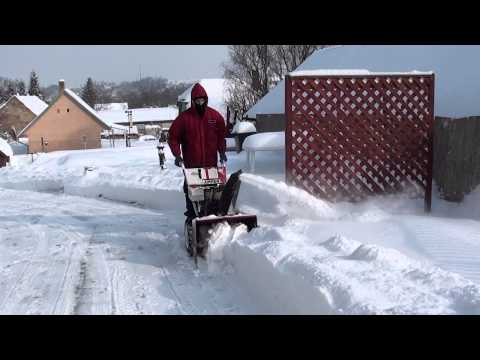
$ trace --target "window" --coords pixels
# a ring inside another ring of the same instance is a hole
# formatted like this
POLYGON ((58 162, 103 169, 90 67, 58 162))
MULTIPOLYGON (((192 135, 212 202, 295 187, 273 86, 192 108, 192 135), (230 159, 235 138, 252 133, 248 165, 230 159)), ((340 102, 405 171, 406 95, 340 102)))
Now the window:
POLYGON ((67 108, 67 112, 69 112, 69 108, 67 108))

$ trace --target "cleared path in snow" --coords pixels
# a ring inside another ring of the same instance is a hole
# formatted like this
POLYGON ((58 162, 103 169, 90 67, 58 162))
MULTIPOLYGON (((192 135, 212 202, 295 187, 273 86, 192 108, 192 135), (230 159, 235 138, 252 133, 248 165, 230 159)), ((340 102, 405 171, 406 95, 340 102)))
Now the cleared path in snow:
POLYGON ((200 270, 196 271, 191 260, 183 249, 182 223, 175 221, 178 214, 168 214, 102 200, 91 199, 64 195, 0 189, 0 202, 2 206, 0 217, 0 314, 240 314, 257 313, 256 308, 237 285, 234 273, 215 272, 209 271, 206 263, 200 263, 200 270))

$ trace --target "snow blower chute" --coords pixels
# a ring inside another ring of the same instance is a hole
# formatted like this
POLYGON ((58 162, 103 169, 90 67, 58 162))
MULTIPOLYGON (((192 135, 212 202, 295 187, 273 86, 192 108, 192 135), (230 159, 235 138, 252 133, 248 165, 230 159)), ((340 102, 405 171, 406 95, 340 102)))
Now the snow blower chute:
POLYGON ((188 196, 193 205, 196 217, 189 223, 188 218, 185 224, 185 237, 187 250, 194 259, 197 265, 197 256, 205 257, 208 247, 208 239, 210 235, 210 231, 216 225, 220 223, 225 222, 230 225, 245 224, 249 232, 257 226, 257 219, 256 215, 241 214, 236 208, 236 202, 240 186, 240 175, 242 171, 240 170, 232 174, 227 181, 226 166, 222 163, 220 167, 202 168, 186 168, 182 165, 187 185, 188 196))

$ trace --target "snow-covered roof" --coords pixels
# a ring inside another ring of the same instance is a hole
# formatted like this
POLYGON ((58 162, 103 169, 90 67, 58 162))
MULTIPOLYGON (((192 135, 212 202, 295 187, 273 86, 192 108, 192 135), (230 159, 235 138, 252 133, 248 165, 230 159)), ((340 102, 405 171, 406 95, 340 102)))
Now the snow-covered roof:
POLYGON ((45 110, 48 106, 48 104, 41 100, 39 97, 35 96, 24 96, 16 95, 15 97, 21 102, 31 111, 36 115, 38 115, 45 110))
MULTIPOLYGON (((106 135, 110 135, 113 132, 114 135, 122 135, 126 133, 129 133, 129 128, 130 127, 117 124, 112 124, 110 129, 106 130, 105 129, 102 133, 106 135)), ((137 126, 133 125, 131 129, 130 130, 130 134, 138 134, 138 131, 137 126)))
POLYGON ((93 108, 91 107, 82 99, 71 90, 66 88, 67 89, 64 89, 65 94, 69 96, 75 101, 89 113, 97 120, 106 127, 110 127, 107 123, 103 121, 103 120, 93 108))
POLYGON ((196 83, 200 83, 205 89, 207 93, 208 97, 208 105, 218 111, 224 116, 226 116, 226 111, 227 107, 226 102, 226 95, 228 80, 219 78, 214 78, 210 79, 202 79, 197 81, 180 95, 178 97, 178 102, 187 102, 187 109, 191 103, 191 92, 193 87, 196 83))
MULTIPOLYGON (((420 74, 433 72, 435 76, 435 115, 457 117, 480 115, 480 103, 477 98, 480 91, 480 71, 478 71, 478 64, 480 60, 480 46, 476 45, 343 45, 318 50, 309 57, 294 72, 324 69, 334 70, 357 69, 367 69, 371 72, 382 73, 390 73, 406 72, 420 74)), ((255 118, 257 114, 279 114, 284 113, 285 82, 282 80, 266 95, 247 111, 246 115, 251 118, 255 118)))
POLYGON ((11 147, 4 139, 0 138, 0 152, 1 152, 7 156, 9 157, 13 156, 13 151, 11 147))
POLYGON ((416 71, 416 70, 408 72, 376 72, 367 70, 345 69, 316 69, 312 70, 303 70, 295 71, 288 74, 293 77, 297 77, 322 76, 376 76, 409 75, 430 75, 434 73, 432 71, 426 72, 416 71))
POLYGON ((95 104, 94 109, 97 111, 124 111, 128 109, 128 103, 107 103, 105 104, 95 104))
MULTIPOLYGON (((148 108, 130 109, 132 112, 132 122, 135 123, 148 122, 169 121, 173 121, 178 115, 178 109, 173 107, 164 107, 160 108, 148 108)), ((128 122, 128 117, 125 111, 98 111, 98 114, 107 124, 122 123, 128 122)))
POLYGON ((14 95, 6 102, 0 106, 0 109, 4 107, 12 98, 15 98, 19 100, 24 106, 30 110, 33 114, 38 115, 45 110, 48 106, 48 104, 47 104, 38 97, 36 96, 32 96, 14 95))
POLYGON ((256 132, 256 128, 254 124, 252 122, 248 121, 238 121, 234 126, 232 130, 232 133, 238 133, 236 134, 245 133, 256 132))

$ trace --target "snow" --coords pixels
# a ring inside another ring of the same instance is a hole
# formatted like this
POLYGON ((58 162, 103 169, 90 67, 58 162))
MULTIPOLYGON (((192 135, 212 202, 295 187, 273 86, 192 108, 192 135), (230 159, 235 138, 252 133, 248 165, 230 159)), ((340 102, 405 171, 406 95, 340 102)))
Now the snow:
POLYGON ((13 151, 11 147, 4 139, 0 138, 0 151, 4 154, 9 157, 12 157, 13 155, 13 151))
MULTIPOLYGON (((181 170, 173 165, 173 156, 166 147, 167 169, 160 170, 155 142, 141 146, 75 151, 61 151, 38 155, 32 163, 30 156, 18 155, 13 166, 0 169, 0 200, 3 212, 0 220, 0 314, 369 314, 480 314, 480 188, 468 195, 462 204, 451 204, 434 195, 431 215, 423 213, 423 199, 411 199, 402 194, 376 197, 361 203, 329 203, 284 183, 284 151, 262 151, 257 158, 257 175, 244 172, 237 204, 242 212, 257 214, 260 226, 249 233, 241 226, 234 228, 221 224, 213 231, 206 261, 200 261, 197 271, 183 247, 183 178, 181 170)), ((228 152, 228 171, 246 170, 245 155, 228 152)), ((283 133, 251 135, 254 145, 265 149, 265 142, 254 140, 271 137, 280 144, 283 133)))
POLYGON ((263 150, 283 150, 285 147, 285 132, 269 132, 265 133, 254 134, 249 136, 245 139, 243 145, 243 149, 246 150, 256 151, 263 150))
POLYGON ((210 79, 204 79, 198 80, 191 86, 180 95, 178 97, 178 102, 187 102, 187 108, 189 108, 191 104, 191 92, 193 88, 196 83, 200 83, 205 89, 207 93, 208 97, 208 106, 213 108, 222 114, 222 116, 226 117, 227 110, 227 106, 225 102, 226 93, 228 84, 228 80, 224 79, 218 79, 212 78, 210 79))
MULTIPOLYGON (((476 116, 480 114, 480 104, 477 100, 477 95, 480 91, 480 73, 477 68, 480 57, 480 46, 476 45, 345 45, 328 48, 319 49, 308 58, 294 72, 321 69, 336 69, 340 70, 356 68, 363 68, 373 72, 410 72, 414 70, 418 72, 433 72, 435 76, 435 112, 436 116, 457 117, 476 116)), ((257 114, 275 114, 284 113, 285 84, 283 79, 266 95, 255 104, 247 113, 248 117, 255 118, 257 114)))
POLYGON ((247 133, 256 132, 256 129, 254 124, 249 121, 238 121, 234 126, 232 130, 232 133, 240 134, 241 133, 247 133))
POLYGON ((314 69, 316 70, 311 70, 295 71, 288 74, 293 77, 310 76, 358 76, 362 75, 371 76, 378 76, 401 75, 432 75, 434 72, 421 72, 416 70, 408 72, 374 72, 366 70, 344 69, 314 69))
POLYGON ((33 113, 38 116, 41 113, 48 107, 48 104, 47 104, 38 97, 36 96, 26 96, 16 95, 15 97, 27 107, 33 113))

